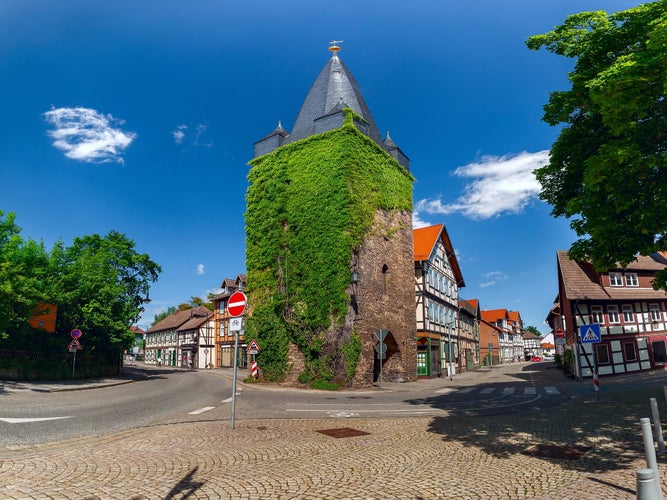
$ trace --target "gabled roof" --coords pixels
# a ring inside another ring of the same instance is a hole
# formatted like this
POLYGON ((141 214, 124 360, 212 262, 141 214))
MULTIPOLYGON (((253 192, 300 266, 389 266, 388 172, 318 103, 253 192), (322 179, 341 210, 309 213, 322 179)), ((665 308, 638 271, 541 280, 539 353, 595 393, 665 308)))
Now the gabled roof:
POLYGON ((522 333, 522 338, 525 340, 541 340, 541 338, 540 336, 529 331, 524 331, 526 332, 522 333))
POLYGON ((446 250, 447 256, 453 271, 458 287, 465 287, 465 283, 450 239, 444 224, 436 224, 436 225, 413 229, 414 261, 425 261, 429 259, 435 250, 437 241, 441 239, 446 250))
MULTIPOLYGON (((571 260, 566 251, 557 251, 557 257, 559 280, 563 287, 565 296, 568 300, 601 300, 666 299, 667 295, 666 291, 650 288, 624 287, 602 287, 601 273, 596 272, 590 263, 571 260)), ((642 271, 652 273, 664 269, 667 265, 667 260, 664 255, 659 253, 648 256, 639 256, 624 268, 619 265, 610 271, 623 271, 628 270, 636 272, 642 271)))
POLYGON ((194 316, 192 317, 179 327, 175 330, 180 331, 184 331, 198 329, 209 320, 213 317, 213 312, 209 310, 209 315, 205 316, 194 316))
POLYGON ((520 314, 518 311, 508 311, 508 318, 513 322, 521 324, 521 319, 520 314))
POLYGON ((338 56, 336 51, 321 71, 310 89, 289 135, 285 140, 285 144, 299 140, 315 134, 315 120, 344 107, 348 107, 363 118, 368 124, 368 136, 382 146, 382 142, 378 128, 360 92, 358 84, 349 70, 338 56))
POLYGON ((497 309, 493 310, 481 310, 481 316, 484 321, 491 323, 495 323, 503 319, 508 320, 510 319, 508 313, 507 309, 497 309))
POLYGON ((470 299, 466 300, 462 298, 459 302, 459 308, 467 312, 475 317, 481 317, 479 306, 479 303, 477 299, 470 299))
POLYGON ((177 311, 163 319, 148 329, 146 333, 152 333, 160 331, 176 330, 178 328, 194 317, 206 317, 212 313, 209 309, 203 306, 199 306, 191 309, 177 311))

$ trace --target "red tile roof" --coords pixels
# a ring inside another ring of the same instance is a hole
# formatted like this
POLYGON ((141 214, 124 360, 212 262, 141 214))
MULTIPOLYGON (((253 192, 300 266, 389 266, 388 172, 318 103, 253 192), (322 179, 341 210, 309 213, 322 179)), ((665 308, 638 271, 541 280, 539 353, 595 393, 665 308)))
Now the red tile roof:
POLYGON ((481 315, 482 319, 490 323, 494 323, 500 320, 504 319, 508 319, 508 313, 507 309, 496 309, 494 310, 482 310, 481 315))
POLYGON ((456 280, 459 287, 464 287, 465 283, 455 254, 448 234, 443 224, 436 224, 436 225, 413 229, 414 261, 424 261, 429 259, 435 248, 438 238, 442 239, 444 245, 447 250, 447 256, 450 262, 456 280))

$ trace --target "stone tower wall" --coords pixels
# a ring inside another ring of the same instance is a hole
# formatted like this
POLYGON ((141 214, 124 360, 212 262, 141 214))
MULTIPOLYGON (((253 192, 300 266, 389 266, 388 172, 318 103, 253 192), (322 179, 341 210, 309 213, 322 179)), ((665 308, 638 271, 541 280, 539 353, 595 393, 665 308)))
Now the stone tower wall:
POLYGON ((377 376, 378 367, 375 362, 376 330, 386 330, 390 332, 385 341, 389 348, 382 369, 383 379, 387 381, 416 381, 416 335, 414 283, 414 254, 411 211, 378 211, 372 228, 358 256, 357 269, 359 273, 359 281, 354 290, 358 306, 353 328, 361 335, 362 349, 353 384, 357 386, 370 385, 377 376))

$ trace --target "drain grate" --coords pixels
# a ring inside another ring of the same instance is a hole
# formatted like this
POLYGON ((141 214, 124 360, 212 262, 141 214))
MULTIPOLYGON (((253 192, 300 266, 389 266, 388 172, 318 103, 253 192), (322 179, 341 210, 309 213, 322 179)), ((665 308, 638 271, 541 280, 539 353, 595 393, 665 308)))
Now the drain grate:
POLYGON ((331 437, 338 438, 344 438, 361 436, 365 435, 369 435, 370 433, 350 428, 335 428, 333 429, 318 430, 317 432, 331 437))
POLYGON ((571 445, 557 445, 541 444, 532 446, 523 452, 526 455, 537 457, 559 459, 576 460, 585 454, 590 448, 590 447, 571 445))

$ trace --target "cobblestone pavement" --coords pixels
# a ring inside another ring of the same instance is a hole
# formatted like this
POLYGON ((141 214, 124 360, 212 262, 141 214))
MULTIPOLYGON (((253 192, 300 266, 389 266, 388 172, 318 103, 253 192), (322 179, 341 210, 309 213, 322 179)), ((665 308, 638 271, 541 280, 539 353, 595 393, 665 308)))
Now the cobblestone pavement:
MULTIPOLYGON (((59 443, 8 450, 0 448, 0 499, 185 499, 429 499, 452 498, 480 499, 511 498, 562 499, 635 499, 635 469, 645 468, 639 418, 650 416, 649 397, 664 399, 661 388, 648 388, 607 395, 598 403, 593 396, 580 396, 555 409, 475 418, 456 416, 381 419, 237 420, 233 430, 228 420, 172 423, 133 430, 110 436, 85 438, 59 443), (550 457, 532 453, 537 445, 555 445, 562 456, 550 457), (337 428, 340 438, 320 432, 337 428)), ((667 463, 659 458, 662 479, 667 475, 667 463)))

